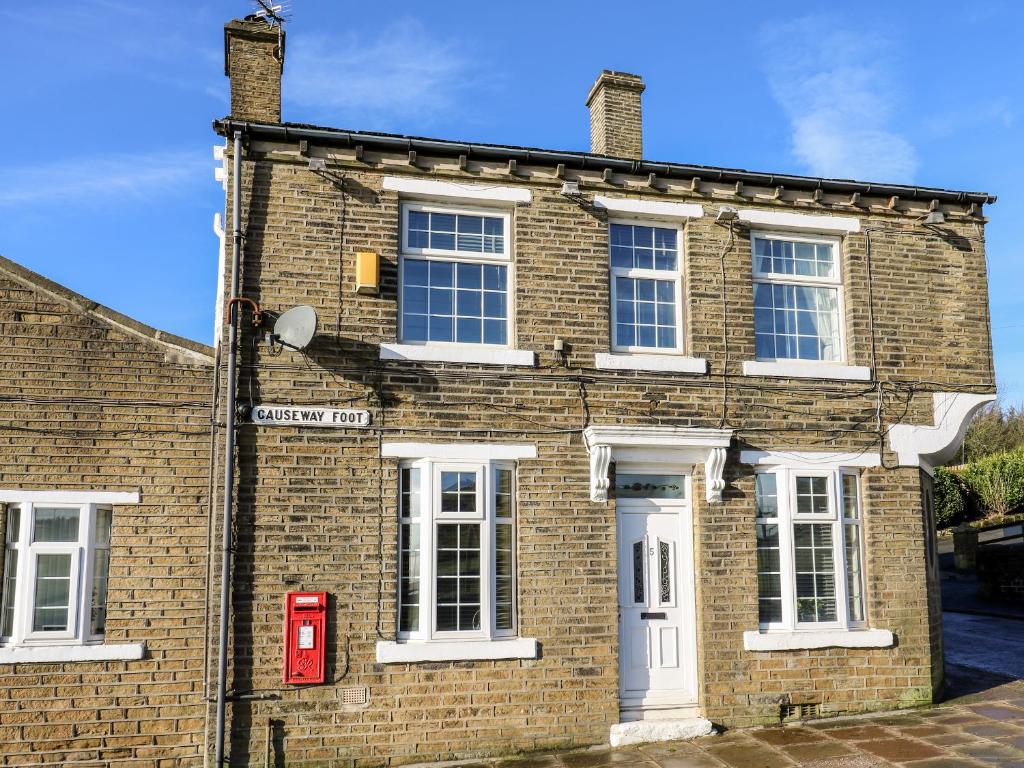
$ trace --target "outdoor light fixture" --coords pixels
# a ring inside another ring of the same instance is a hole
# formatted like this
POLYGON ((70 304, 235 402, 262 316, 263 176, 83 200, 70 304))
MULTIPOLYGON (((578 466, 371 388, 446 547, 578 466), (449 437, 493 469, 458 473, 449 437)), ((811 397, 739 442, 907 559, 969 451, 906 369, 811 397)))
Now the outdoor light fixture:
POLYGON ((324 158, 316 157, 311 157, 309 160, 308 167, 310 171, 326 172, 326 163, 324 158))
POLYGON ((732 222, 738 219, 738 211, 735 207, 727 205, 723 205, 719 210, 715 221, 722 222, 732 222))
POLYGON ((576 196, 580 195, 579 183, 576 181, 564 181, 560 190, 560 194, 564 196, 576 196))
POLYGON ((923 218, 922 223, 929 225, 945 224, 945 216, 943 212, 936 210, 935 211, 931 211, 923 218))

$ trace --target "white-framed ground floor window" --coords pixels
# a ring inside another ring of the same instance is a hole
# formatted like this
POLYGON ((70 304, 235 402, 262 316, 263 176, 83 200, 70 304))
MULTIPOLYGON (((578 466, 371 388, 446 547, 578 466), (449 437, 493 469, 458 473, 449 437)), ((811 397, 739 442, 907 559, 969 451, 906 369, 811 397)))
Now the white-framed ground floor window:
POLYGON ((759 624, 762 630, 793 630, 858 629, 866 626, 863 562, 862 512, 859 475, 855 470, 833 469, 795 469, 776 467, 756 473, 755 486, 759 624))
POLYGON ((505 638, 516 636, 515 535, 515 463, 504 461, 459 461, 426 459, 404 461, 400 464, 398 637, 407 640, 460 640, 505 638))
POLYGON ((105 632, 112 507, 104 504, 25 500, 6 504, 2 602, 0 609, 0 643, 5 647, 80 644, 102 641, 105 632))

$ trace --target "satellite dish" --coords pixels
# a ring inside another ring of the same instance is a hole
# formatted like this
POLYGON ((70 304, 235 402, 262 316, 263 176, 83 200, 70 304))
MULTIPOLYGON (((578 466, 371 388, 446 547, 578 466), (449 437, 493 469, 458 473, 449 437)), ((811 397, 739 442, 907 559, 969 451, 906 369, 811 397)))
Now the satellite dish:
POLYGON ((275 322, 271 340, 294 350, 302 350, 309 344, 316 332, 317 326, 317 315, 313 307, 301 305, 284 312, 275 322))

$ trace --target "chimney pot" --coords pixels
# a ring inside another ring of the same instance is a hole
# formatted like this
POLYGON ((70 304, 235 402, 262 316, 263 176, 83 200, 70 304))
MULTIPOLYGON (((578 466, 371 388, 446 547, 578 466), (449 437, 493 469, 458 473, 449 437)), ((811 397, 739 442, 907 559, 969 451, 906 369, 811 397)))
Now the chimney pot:
POLYGON ((591 149, 592 153, 638 160, 642 158, 642 130, 641 97, 645 87, 641 76, 623 72, 603 70, 589 92, 586 103, 590 111, 591 149))
POLYGON ((224 30, 225 52, 225 73, 230 79, 230 116, 237 120, 273 123, 281 123, 281 79, 284 61, 285 34, 281 26, 275 26, 262 19, 236 20, 226 23, 224 30))

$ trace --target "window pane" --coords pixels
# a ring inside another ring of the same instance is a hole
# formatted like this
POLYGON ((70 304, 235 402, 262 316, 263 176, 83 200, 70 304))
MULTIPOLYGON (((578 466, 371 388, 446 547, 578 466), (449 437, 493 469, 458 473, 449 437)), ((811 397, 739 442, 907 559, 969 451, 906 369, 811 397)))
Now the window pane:
POLYGON ((13 633, 13 625, 17 580, 16 581, 19 551, 10 548, 5 554, 4 570, 2 590, 2 616, 0 616, 0 636, 10 637, 13 633))
POLYGON ((796 481, 797 514, 829 514, 827 478, 818 476, 797 476, 796 481))
POLYGON ((511 469, 499 468, 495 470, 495 503, 496 517, 501 518, 509 518, 513 516, 513 474, 511 469))
POLYGON ((36 507, 34 511, 34 542, 74 542, 78 540, 80 510, 76 508, 69 509, 36 507))
MULTIPOLYGON (((782 622, 781 572, 778 525, 756 525, 757 549, 759 623, 782 622)), ((775 475, 763 475, 774 478, 775 475)))
POLYGON ((769 473, 758 473, 755 477, 755 494, 756 516, 766 518, 775 518, 778 514, 777 491, 777 479, 775 474, 769 473))
POLYGON ((610 260, 612 267, 632 269, 652 269, 676 271, 678 262, 677 235, 676 229, 634 225, 629 225, 612 223, 610 227, 610 260))
POLYGON ((849 621, 854 622, 860 622, 864 620, 864 603, 862 589, 863 583, 860 538, 860 526, 855 524, 847 524, 845 528, 845 549, 849 621))
POLYGON ((403 632, 416 632, 419 628, 420 529, 419 524, 405 524, 400 527, 400 557, 399 576, 400 582, 399 617, 399 630, 403 632))
POLYGON ((105 630, 107 607, 108 575, 109 567, 109 549, 95 549, 93 555, 93 576, 91 610, 91 634, 96 635, 103 634, 105 630))
POLYGON ((633 542, 632 548, 633 560, 633 599, 634 603, 645 603, 644 554, 644 546, 642 541, 633 542))
POLYGON ((480 589, 481 585, 479 537, 479 524, 437 524, 437 554, 438 572, 436 580, 437 631, 471 631, 480 629, 480 589))
POLYGON ((831 622, 836 620, 836 612, 832 528, 830 524, 794 524, 794 540, 797 616, 798 622, 831 622))
POLYGON ((513 528, 511 524, 499 523, 495 527, 495 594, 496 630, 513 630, 514 558, 514 545, 513 528))
POLYGON ((426 341, 507 344, 507 325, 506 266, 403 259, 402 339, 406 341, 426 341))
POLYGON ((97 508, 96 513, 94 544, 100 547, 106 547, 110 545, 112 522, 112 510, 104 508, 97 508))
POLYGON ((5 542, 11 544, 16 543, 19 539, 20 535, 21 513, 21 508, 15 505, 7 506, 7 516, 5 542))
POLYGON ((60 554, 38 554, 36 560, 33 631, 66 631, 68 626, 69 600, 71 592, 70 572, 72 555, 68 553, 60 554))
POLYGON ((843 506, 843 513, 845 518, 850 519, 860 519, 858 478, 855 474, 842 474, 843 506))
POLYGON ((403 467, 400 472, 400 515, 404 518, 417 518, 420 514, 420 469, 416 467, 403 467))
POLYGON ((441 472, 441 511, 451 513, 469 513, 476 512, 476 492, 477 474, 474 470, 467 472, 441 472))
POLYGON ((504 249, 504 218, 494 217, 466 214, 452 214, 436 212, 409 211, 406 244, 410 247, 481 253, 502 253, 504 249))
POLYGON ((674 281, 617 277, 614 284, 615 292, 614 298, 616 311, 616 342, 618 346, 634 346, 658 348, 674 348, 676 344, 676 309, 674 281))
POLYGON ((617 473, 616 478, 615 494, 617 498, 648 498, 681 499, 685 498, 685 475, 668 475, 617 473))
POLYGON ((773 285, 765 283, 754 283, 754 321, 757 338, 756 353, 759 359, 774 359, 839 360, 841 356, 840 345, 838 305, 838 289, 814 286, 773 285))
POLYGON ((835 277, 834 264, 834 246, 829 243, 810 243, 777 239, 755 238, 754 247, 755 268, 758 272, 767 273, 824 277, 835 277))

